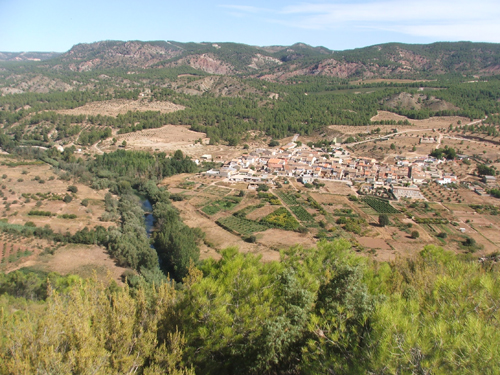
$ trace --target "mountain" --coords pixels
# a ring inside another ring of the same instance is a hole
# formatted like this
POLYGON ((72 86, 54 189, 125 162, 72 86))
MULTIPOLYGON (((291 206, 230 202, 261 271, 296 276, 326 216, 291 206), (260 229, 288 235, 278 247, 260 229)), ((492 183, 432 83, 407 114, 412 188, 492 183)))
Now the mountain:
POLYGON ((358 78, 406 78, 425 77, 451 73, 487 75, 498 74, 500 70, 500 44, 461 42, 450 43, 442 42, 425 45, 394 43, 383 44, 343 51, 333 51, 323 47, 313 47, 303 43, 298 43, 291 46, 271 46, 263 47, 234 43, 183 43, 172 41, 103 41, 87 44, 78 44, 64 54, 46 53, 0 53, 0 60, 44 60, 44 66, 53 68, 78 72, 117 68, 132 70, 184 67, 188 66, 195 70, 218 75, 241 75, 275 81, 281 81, 297 76, 323 76, 347 79, 358 78))

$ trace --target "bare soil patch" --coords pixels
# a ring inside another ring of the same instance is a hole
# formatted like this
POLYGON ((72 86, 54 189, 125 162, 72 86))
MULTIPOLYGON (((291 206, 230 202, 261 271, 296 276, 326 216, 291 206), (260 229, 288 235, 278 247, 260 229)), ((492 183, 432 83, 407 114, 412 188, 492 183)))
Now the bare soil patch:
POLYGON ((391 250, 391 247, 386 243, 384 239, 380 238, 366 237, 359 237, 361 238, 357 238, 357 240, 362 246, 373 249, 387 250, 391 250))
POLYGON ((152 111, 163 113, 169 113, 184 109, 186 107, 169 102, 150 102, 146 100, 134 100, 119 99, 115 100, 88 103, 82 107, 78 107, 73 109, 61 110, 55 111, 58 113, 72 115, 102 115, 115 117, 119 114, 125 114, 130 111, 134 112, 139 111, 139 112, 152 111))
MULTIPOLYGON (((301 234, 296 232, 286 231, 278 229, 270 229, 262 233, 257 236, 257 241, 262 244, 269 247, 279 250, 288 248, 295 245, 299 245, 307 248, 312 247, 316 245, 316 241, 310 237, 305 234, 301 234)), ((279 253, 275 252, 278 254, 277 259, 279 259, 279 253)))
MULTIPOLYGON (((339 205, 343 206, 343 205, 347 204, 348 200, 343 196, 335 195, 331 194, 311 193, 309 195, 320 204, 331 205, 339 205)), ((353 193, 353 191, 350 192, 353 193)))

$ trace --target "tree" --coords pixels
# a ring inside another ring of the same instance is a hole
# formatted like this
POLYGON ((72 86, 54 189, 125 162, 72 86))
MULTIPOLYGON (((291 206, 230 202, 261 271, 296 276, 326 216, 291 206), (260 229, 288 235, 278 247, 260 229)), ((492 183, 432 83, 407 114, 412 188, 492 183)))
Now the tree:
POLYGON ((300 347, 307 329, 307 323, 313 303, 314 295, 300 280, 300 273, 291 267, 285 268, 283 263, 274 262, 264 263, 256 255, 239 253, 234 247, 222 251, 222 258, 218 261, 208 260, 202 265, 203 279, 199 276, 195 283, 185 290, 184 299, 178 307, 178 311, 182 319, 182 327, 186 327, 187 355, 196 367, 197 373, 214 374, 241 374, 296 373, 296 371, 283 371, 290 368, 296 370, 300 362, 301 352, 300 347))
POLYGON ((411 232, 411 238, 415 239, 419 238, 419 232, 415 230, 411 232))
POLYGON ((384 227, 390 224, 389 218, 387 214, 380 214, 378 219, 379 221, 380 226, 384 227))
POLYGON ((180 375, 195 374, 192 369, 184 368, 181 361, 185 342, 183 335, 176 331, 165 335, 158 339, 158 323, 169 311, 176 295, 174 288, 171 284, 164 283, 146 298, 146 291, 140 288, 133 293, 128 287, 120 288, 116 286, 107 288, 95 279, 68 283, 65 293, 60 293, 49 288, 49 297, 46 304, 40 306, 36 314, 29 314, 29 318, 12 315, 8 320, 2 315, 2 339, 0 343, 0 373, 109 374, 142 373, 148 375, 163 373, 180 375))
POLYGON ((126 147, 127 146, 127 142, 124 140, 122 143, 122 147, 126 147))
POLYGON ((493 166, 490 167, 484 164, 480 164, 477 168, 479 176, 480 175, 496 176, 496 171, 493 166))
POLYGON ((270 189, 269 188, 266 184, 261 184, 257 187, 256 191, 259 192, 266 192, 270 189))
POLYGON ((183 152, 180 150, 176 150, 173 156, 174 159, 177 160, 182 160, 184 157, 183 152))
POLYGON ((280 143, 276 140, 273 139, 273 141, 272 139, 268 145, 270 147, 275 147, 280 145, 280 143))

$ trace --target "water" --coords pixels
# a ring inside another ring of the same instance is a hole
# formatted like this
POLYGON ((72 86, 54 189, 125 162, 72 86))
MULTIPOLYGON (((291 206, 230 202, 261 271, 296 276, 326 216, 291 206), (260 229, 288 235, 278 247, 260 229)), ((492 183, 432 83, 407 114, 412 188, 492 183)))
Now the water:
POLYGON ((152 213, 153 209, 151 203, 148 199, 146 199, 141 202, 142 203, 142 207, 146 212, 144 215, 145 225, 148 237, 151 237, 154 227, 154 217, 152 213))

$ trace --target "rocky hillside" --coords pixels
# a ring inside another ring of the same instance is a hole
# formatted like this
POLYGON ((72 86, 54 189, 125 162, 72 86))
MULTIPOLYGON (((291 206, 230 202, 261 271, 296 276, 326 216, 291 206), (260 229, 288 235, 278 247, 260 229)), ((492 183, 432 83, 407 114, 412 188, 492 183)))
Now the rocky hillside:
MULTIPOLYGON (((450 73, 489 75, 500 73, 500 44, 460 42, 456 43, 437 43, 426 45, 409 45, 397 43, 384 44, 344 51, 332 51, 323 47, 312 47, 302 43, 286 46, 259 47, 233 43, 182 43, 171 41, 142 42, 138 41, 105 41, 88 44, 78 44, 69 51, 46 62, 54 68, 82 72, 109 68, 142 69, 168 68, 188 66, 196 70, 211 74, 224 75, 244 75, 274 81, 281 81, 296 76, 325 76, 349 79, 354 78, 396 77, 407 78, 431 76, 450 73)), ((28 59, 28 55, 0 53, 0 60, 13 59, 28 59)))

